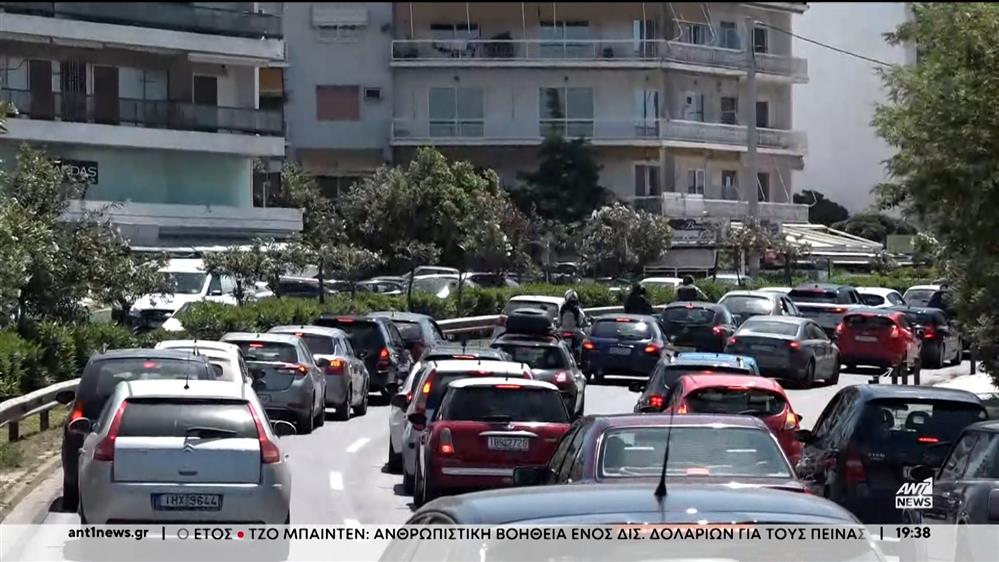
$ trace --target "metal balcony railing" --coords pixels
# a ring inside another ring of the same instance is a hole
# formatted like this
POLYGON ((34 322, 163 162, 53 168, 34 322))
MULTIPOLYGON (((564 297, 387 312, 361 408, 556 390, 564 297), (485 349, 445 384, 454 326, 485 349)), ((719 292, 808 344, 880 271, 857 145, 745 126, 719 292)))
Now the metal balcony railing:
POLYGON ((56 3, 35 2, 0 2, 0 9, 7 12, 106 23, 217 35, 254 38, 269 38, 278 39, 283 37, 281 17, 276 15, 198 6, 183 3, 151 2, 69 2, 56 3))
POLYGON ((39 94, 24 90, 1 88, 0 101, 10 102, 16 109, 19 117, 40 120, 48 120, 115 125, 130 125, 150 128, 261 135, 266 136, 284 136, 283 112, 249 108, 219 107, 172 101, 141 100, 122 98, 101 98, 89 95, 64 92, 60 93, 39 94))

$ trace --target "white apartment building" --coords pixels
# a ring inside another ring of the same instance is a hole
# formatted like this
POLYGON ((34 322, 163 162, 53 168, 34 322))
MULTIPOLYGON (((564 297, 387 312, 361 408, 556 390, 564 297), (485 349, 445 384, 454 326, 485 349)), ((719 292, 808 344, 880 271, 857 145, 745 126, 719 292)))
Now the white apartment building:
POLYGON ((301 230, 302 218, 298 209, 264 208, 253 187, 253 160, 285 157, 283 107, 261 108, 261 69, 285 64, 285 52, 280 15, 264 13, 259 3, 62 3, 0 2, 0 99, 13 103, 18 113, 8 117, 8 133, 0 136, 0 156, 8 166, 22 141, 47 150, 67 172, 89 183, 84 198, 72 207, 71 214, 117 202, 111 216, 136 246, 196 245, 244 240, 258 235, 282 237, 301 230))
POLYGON ((537 168, 537 150, 547 132, 557 131, 567 137, 587 137, 603 167, 601 182, 619 198, 678 218, 739 217, 747 212, 741 187, 755 184, 761 201, 760 216, 777 221, 808 221, 805 207, 790 205, 792 171, 801 169, 807 143, 792 123, 792 88, 808 81, 807 61, 792 56, 790 35, 793 16, 805 12, 805 3, 437 3, 285 4, 285 29, 289 50, 289 143, 293 154, 330 185, 341 185, 386 161, 407 161, 419 146, 435 145, 447 154, 497 169, 504 183, 514 184, 519 173, 537 168), (749 103, 746 84, 747 46, 754 47, 758 96, 756 100, 758 135, 757 177, 746 179, 749 103))

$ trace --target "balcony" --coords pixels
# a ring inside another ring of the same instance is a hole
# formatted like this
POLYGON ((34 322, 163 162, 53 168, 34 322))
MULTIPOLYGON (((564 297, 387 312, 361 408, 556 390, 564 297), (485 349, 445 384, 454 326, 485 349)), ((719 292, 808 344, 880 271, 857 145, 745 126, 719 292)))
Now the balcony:
MULTIPOLYGON (((556 41, 528 39, 445 40, 431 39, 393 40, 392 45, 392 65, 399 67, 442 67, 465 66, 494 67, 547 67, 618 68, 627 67, 646 68, 673 67, 705 72, 718 72, 740 75, 745 73, 747 54, 742 50, 662 40, 609 39, 556 41)), ((773 54, 757 53, 757 73, 784 77, 799 82, 807 81, 807 63, 805 59, 773 54)))
POLYGON ((274 15, 196 6, 182 3, 152 2, 73 2, 53 3, 31 2, 0 2, 0 7, 4 12, 140 27, 237 37, 278 39, 283 38, 281 18, 274 15))
MULTIPOLYGON (((701 196, 670 192, 656 196, 634 197, 629 200, 633 207, 651 212, 655 212, 671 218, 684 218, 697 219, 710 218, 736 220, 743 219, 748 216, 748 203, 744 201, 713 199, 706 199, 701 196)), ((764 202, 760 201, 758 208, 759 219, 781 222, 808 222, 808 206, 800 204, 764 202)))
MULTIPOLYGON (((396 145, 537 145, 547 133, 556 133, 569 138, 584 137, 597 145, 673 146, 684 148, 704 148, 745 151, 748 135, 746 127, 711 123, 675 120, 604 120, 574 119, 530 121, 511 121, 507 119, 480 119, 453 121, 435 121, 394 119, 392 130, 392 142, 396 145)), ((757 144, 762 153, 802 155, 807 148, 804 134, 800 132, 774 129, 757 129, 757 144)))

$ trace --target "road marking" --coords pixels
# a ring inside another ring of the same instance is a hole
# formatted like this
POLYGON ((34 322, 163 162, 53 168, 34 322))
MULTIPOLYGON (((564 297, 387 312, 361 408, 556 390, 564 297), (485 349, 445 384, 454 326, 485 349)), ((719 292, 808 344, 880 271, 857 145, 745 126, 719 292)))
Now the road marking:
POLYGON ((343 490, 343 477, 341 473, 335 471, 331 471, 329 475, 329 481, 331 489, 336 490, 343 490))
POLYGON ((360 522, 358 520, 354 519, 344 519, 344 525, 349 526, 360 526, 360 522))
POLYGON ((371 440, 368 438, 360 438, 347 447, 346 450, 347 453, 355 453, 367 444, 371 440))

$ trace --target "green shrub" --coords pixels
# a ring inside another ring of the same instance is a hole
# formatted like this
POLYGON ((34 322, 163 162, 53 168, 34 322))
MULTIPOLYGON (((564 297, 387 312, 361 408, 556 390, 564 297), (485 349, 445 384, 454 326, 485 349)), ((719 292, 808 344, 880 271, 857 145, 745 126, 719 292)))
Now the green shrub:
POLYGON ((36 332, 31 338, 39 347, 39 364, 44 371, 43 376, 48 380, 55 382, 73 379, 78 376, 76 345, 73 326, 66 325, 53 322, 43 322, 36 327, 36 332))
POLYGON ((13 331, 1 331, 0 336, 0 396, 5 398, 20 395, 29 382, 28 364, 33 360, 29 357, 33 352, 30 345, 13 331))
POLYGON ((176 340, 191 339, 191 336, 185 331, 177 332, 173 332, 161 329, 157 329, 151 331, 139 333, 135 335, 137 346, 144 348, 152 348, 158 343, 165 340, 176 340))
POLYGON ((832 277, 831 282, 840 283, 857 287, 883 287, 893 289, 903 293, 910 287, 917 285, 931 284, 933 279, 926 277, 913 277, 914 272, 903 270, 886 275, 873 274, 869 275, 840 275, 832 277))
POLYGON ((254 331, 257 318, 256 308, 260 305, 260 301, 239 307, 213 302, 201 302, 194 305, 180 315, 178 319, 184 327, 186 332, 193 338, 211 340, 216 340, 226 333, 234 331, 254 331))
POLYGON ((74 345, 75 363, 76 368, 71 378, 77 377, 84 367, 92 354, 99 352, 103 349, 123 349, 137 347, 139 342, 137 338, 130 329, 116 324, 98 323, 100 324, 81 324, 71 328, 74 345))

